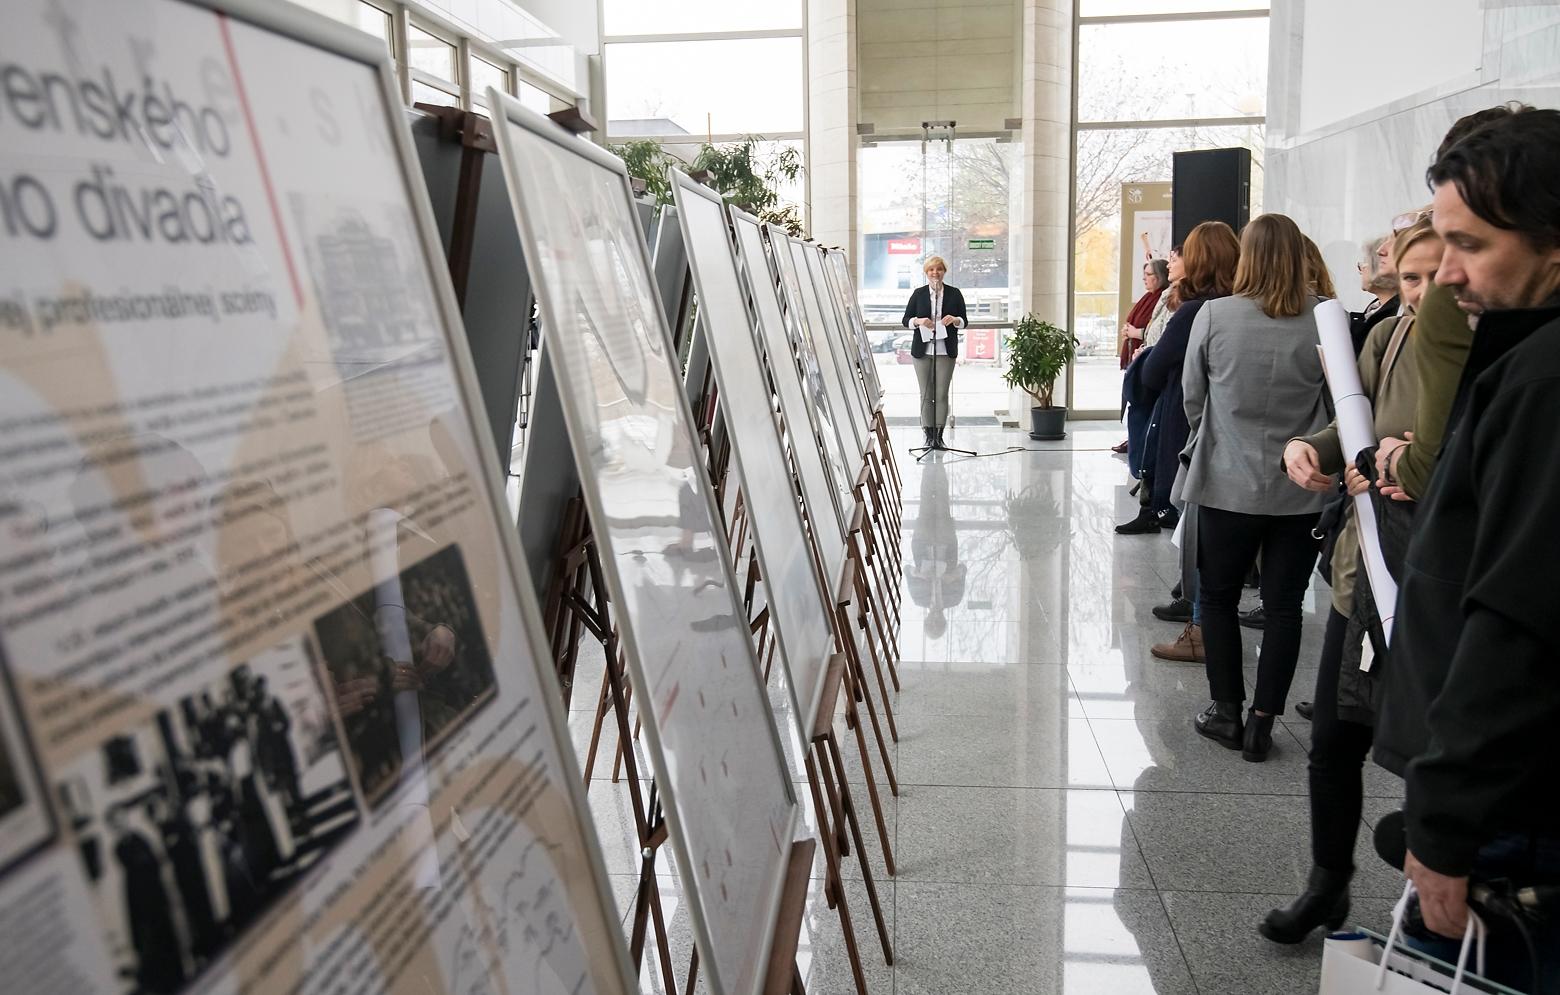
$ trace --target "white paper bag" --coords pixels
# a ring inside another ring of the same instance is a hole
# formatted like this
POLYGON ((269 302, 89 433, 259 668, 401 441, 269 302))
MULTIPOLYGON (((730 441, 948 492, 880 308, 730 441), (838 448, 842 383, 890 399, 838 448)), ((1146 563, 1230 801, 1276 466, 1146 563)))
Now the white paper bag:
POLYGON ((1425 956, 1399 944, 1409 903, 1414 893, 1413 883, 1408 883, 1394 911, 1393 928, 1385 942, 1363 933, 1334 934, 1325 941, 1319 995, 1473 995, 1486 989, 1464 983, 1474 979, 1467 971, 1470 953, 1474 954, 1477 973, 1484 972, 1486 930, 1482 921, 1471 912, 1454 977, 1436 969, 1425 956))

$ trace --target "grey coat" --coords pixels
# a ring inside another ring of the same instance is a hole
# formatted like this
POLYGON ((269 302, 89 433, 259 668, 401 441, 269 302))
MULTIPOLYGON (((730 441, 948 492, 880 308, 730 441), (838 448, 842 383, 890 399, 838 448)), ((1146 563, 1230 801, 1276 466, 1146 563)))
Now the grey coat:
POLYGON ((1296 318, 1268 318, 1253 299, 1233 295, 1205 303, 1193 325, 1182 376, 1185 410, 1191 431, 1180 459, 1188 465, 1183 496, 1188 503, 1239 513, 1274 516, 1320 513, 1329 495, 1305 490, 1290 482, 1281 466, 1282 451, 1289 440, 1319 431, 1330 419, 1324 400, 1325 386, 1314 317, 1309 309, 1296 318))

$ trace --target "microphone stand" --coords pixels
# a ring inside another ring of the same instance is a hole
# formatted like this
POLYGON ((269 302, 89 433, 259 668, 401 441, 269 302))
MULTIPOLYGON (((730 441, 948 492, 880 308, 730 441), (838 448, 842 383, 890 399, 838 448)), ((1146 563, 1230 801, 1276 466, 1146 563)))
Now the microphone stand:
MULTIPOLYGON (((915 458, 917 463, 921 462, 931 452, 952 452, 972 457, 979 455, 976 451, 948 447, 942 444, 936 433, 942 429, 934 429, 933 443, 926 446, 912 447, 908 450, 915 458)), ((934 420, 935 420, 938 363, 941 339, 935 339, 928 345, 932 359, 932 377, 934 420)), ((921 329, 917 327, 916 332, 918 335, 921 329)))

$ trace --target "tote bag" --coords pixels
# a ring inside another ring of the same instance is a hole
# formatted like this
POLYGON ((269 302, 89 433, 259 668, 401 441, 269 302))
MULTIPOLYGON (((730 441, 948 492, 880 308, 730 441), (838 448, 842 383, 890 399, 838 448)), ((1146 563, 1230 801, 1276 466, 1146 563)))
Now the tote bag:
POLYGON ((1512 990, 1483 979, 1486 927, 1471 911, 1457 965, 1450 976, 1437 967, 1441 962, 1400 944, 1409 902, 1415 891, 1411 882, 1395 907, 1392 931, 1385 940, 1366 931, 1330 935, 1325 942, 1319 995, 1481 995, 1485 993, 1511 993, 1512 990), (1474 956, 1473 972, 1469 970, 1470 954, 1474 956))

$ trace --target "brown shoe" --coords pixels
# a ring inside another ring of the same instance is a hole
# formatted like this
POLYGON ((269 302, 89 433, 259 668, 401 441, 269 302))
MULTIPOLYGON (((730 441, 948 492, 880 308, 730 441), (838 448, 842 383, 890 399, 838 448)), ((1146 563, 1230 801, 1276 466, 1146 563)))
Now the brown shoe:
POLYGON ((1198 663, 1206 662, 1200 625, 1187 624, 1173 643, 1163 643, 1154 645, 1151 649, 1152 656, 1160 659, 1175 662, 1198 663))

